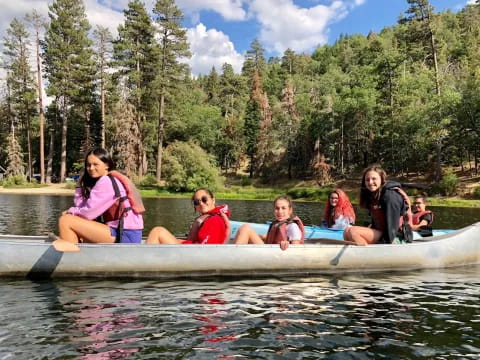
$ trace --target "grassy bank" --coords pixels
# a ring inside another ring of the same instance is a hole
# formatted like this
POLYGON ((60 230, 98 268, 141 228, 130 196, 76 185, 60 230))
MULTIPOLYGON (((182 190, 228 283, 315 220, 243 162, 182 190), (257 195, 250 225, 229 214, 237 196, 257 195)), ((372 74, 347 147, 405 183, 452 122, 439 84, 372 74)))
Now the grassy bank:
MULTIPOLYGON (((220 199, 263 200, 271 201, 276 197, 280 195, 286 194, 296 201, 306 201, 325 202, 332 187, 312 187, 289 184, 294 186, 282 186, 272 187, 247 185, 249 186, 233 185, 215 192, 215 196, 220 199)), ((44 194, 47 195, 52 195, 73 193, 75 185, 74 183, 44 185, 30 183, 26 184, 18 184, 2 187, 0 189, 0 193, 44 194)), ((429 205, 433 206, 456 207, 480 207, 480 200, 469 197, 448 197, 434 196, 429 198, 429 205)), ((177 192, 169 190, 164 187, 151 186, 138 189, 143 197, 174 197, 191 198, 191 192, 177 192)), ((341 186, 347 193, 354 204, 358 203, 358 186, 341 186)), ((410 195, 414 195, 414 192, 409 192, 410 195)))

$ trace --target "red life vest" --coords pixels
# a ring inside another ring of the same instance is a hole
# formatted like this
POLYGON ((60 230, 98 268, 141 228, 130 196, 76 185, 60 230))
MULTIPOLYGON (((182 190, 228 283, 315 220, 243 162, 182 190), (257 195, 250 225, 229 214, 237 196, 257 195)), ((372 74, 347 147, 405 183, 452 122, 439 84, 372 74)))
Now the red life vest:
POLYGON ((131 181, 124 175, 116 171, 110 171, 107 175, 111 180, 115 195, 118 199, 102 215, 103 221, 108 222, 118 220, 118 224, 115 243, 120 243, 122 238, 123 230, 123 219, 127 214, 128 211, 132 211, 137 214, 143 214, 145 210, 139 191, 131 181), (115 179, 118 179, 124 188, 127 196, 121 196, 120 190, 115 179), (128 198, 130 206, 126 207, 125 202, 128 198))
POLYGON ((431 220, 429 224, 433 223, 434 215, 435 214, 431 211, 427 210, 423 211, 420 211, 412 214, 412 221, 414 225, 417 225, 422 221, 420 220, 422 216, 427 214, 431 214, 431 220))
MULTIPOLYGON (((373 219, 374 219, 375 229, 382 231, 388 230, 384 228, 385 226, 385 218, 383 210, 381 208, 379 201, 373 200, 370 207, 370 213, 373 219)), ((405 221, 411 226, 413 225, 412 217, 413 218, 411 209, 410 200, 408 196, 400 187, 394 187, 390 188, 398 192, 402 197, 405 203, 407 209, 406 213, 400 216, 399 223, 399 230, 401 230, 405 221)))
MULTIPOLYGON (((223 213, 230 217, 231 213, 228 207, 225 203, 224 205, 220 205, 211 210, 205 214, 203 214, 196 218, 191 227, 187 237, 188 240, 183 243, 200 243, 198 236, 199 231, 204 224, 207 219, 213 216, 222 216, 219 214, 223 213)), ((229 240, 230 235, 228 227, 226 225, 226 230, 224 238, 222 244, 229 240)))
POLYGON ((272 222, 267 233, 267 237, 265 243, 268 244, 279 244, 283 240, 288 240, 286 232, 286 228, 288 224, 295 223, 299 226, 302 234, 301 243, 305 242, 304 241, 305 235, 305 231, 304 226, 301 220, 296 216, 288 220, 282 221, 276 221, 272 222))

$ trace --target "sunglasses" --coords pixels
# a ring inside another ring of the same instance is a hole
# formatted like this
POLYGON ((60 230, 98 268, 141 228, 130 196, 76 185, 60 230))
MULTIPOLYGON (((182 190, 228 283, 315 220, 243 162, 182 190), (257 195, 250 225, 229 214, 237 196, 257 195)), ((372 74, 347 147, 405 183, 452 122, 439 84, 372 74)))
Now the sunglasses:
POLYGON ((202 201, 205 205, 207 203, 208 199, 208 197, 204 195, 205 196, 203 196, 199 199, 193 199, 193 202, 194 206, 197 206, 201 204, 202 201))

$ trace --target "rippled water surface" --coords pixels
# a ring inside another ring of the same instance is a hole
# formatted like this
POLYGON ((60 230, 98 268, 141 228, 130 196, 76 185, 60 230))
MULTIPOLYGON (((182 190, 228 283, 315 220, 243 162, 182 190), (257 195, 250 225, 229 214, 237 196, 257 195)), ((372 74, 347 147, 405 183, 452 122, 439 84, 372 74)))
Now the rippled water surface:
POLYGON ((2 321, 0 332, 0 359, 221 359, 230 358, 265 359, 480 359, 480 266, 448 270, 363 276, 265 279, 244 279, 232 281, 146 281, 74 280, 36 283, 26 280, 0 280, 0 317, 2 321))

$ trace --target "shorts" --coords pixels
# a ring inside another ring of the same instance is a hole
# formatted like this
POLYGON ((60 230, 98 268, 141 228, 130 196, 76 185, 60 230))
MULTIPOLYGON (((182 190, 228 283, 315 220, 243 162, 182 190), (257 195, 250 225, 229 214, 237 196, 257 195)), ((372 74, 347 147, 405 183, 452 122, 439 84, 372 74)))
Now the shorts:
MULTIPOLYGON (((142 240, 142 230, 123 229, 122 238, 120 242, 121 243, 139 244, 142 240)), ((116 237, 117 233, 117 229, 110 226, 110 230, 111 236, 116 237)))

